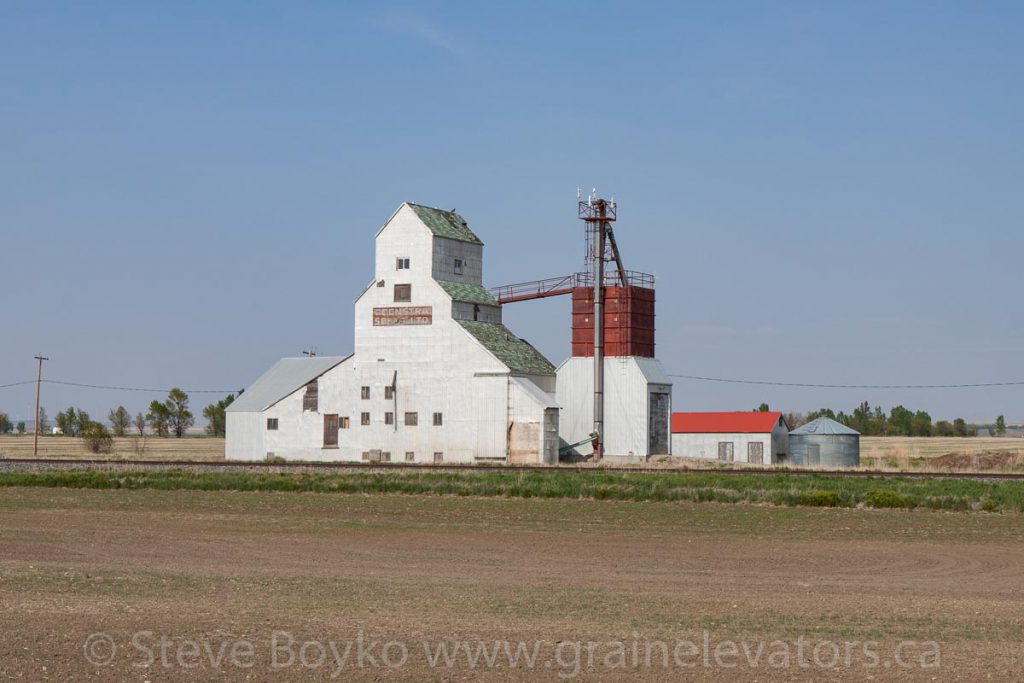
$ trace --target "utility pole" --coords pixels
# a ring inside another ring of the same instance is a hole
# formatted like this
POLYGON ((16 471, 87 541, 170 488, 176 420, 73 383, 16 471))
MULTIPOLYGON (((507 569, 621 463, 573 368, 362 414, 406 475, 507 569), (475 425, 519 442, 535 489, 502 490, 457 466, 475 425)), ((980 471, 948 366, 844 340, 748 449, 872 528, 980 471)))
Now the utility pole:
POLYGON ((42 356, 38 353, 34 358, 38 361, 37 384, 36 400, 34 426, 34 434, 33 457, 36 458, 38 451, 38 438, 40 429, 39 422, 40 387, 41 387, 41 371, 43 362, 50 359, 42 356))

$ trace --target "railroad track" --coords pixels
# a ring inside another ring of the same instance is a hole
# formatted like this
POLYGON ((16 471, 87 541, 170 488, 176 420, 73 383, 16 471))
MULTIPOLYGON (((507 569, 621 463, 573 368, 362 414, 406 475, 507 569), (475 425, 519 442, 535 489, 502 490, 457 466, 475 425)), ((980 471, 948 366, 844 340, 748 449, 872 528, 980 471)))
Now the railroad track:
POLYGON ((622 466, 564 465, 554 466, 490 464, 457 464, 353 462, 272 462, 165 460, 121 460, 57 458, 0 458, 0 471, 25 471, 49 469, 124 469, 147 470, 184 469, 218 471, 257 471, 280 472, 309 470, 326 471, 403 471, 418 470, 434 472, 457 471, 553 472, 560 471, 627 473, 681 473, 765 476, 769 475, 814 476, 845 478, 893 477, 919 479, 951 478, 981 480, 1024 480, 1024 473, 972 472, 922 472, 869 470, 829 470, 761 468, 712 469, 708 468, 622 466))

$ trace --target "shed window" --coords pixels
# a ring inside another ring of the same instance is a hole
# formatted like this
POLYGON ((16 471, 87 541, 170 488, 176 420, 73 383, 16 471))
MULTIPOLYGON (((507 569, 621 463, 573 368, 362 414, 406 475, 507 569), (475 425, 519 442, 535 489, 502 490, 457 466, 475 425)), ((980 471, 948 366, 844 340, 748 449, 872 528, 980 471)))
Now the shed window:
POLYGON ((394 397, 394 386, 386 386, 384 390, 384 398, 389 400, 394 397))
POLYGON ((734 461, 734 442, 718 442, 718 459, 724 461, 734 461))
POLYGON ((434 452, 433 455, 433 461, 436 462, 443 462, 444 458, 444 456, 443 452, 434 452))
POLYGON ((323 448, 336 448, 338 444, 339 416, 335 414, 326 414, 324 417, 324 425, 323 448))
POLYGON ((411 302, 411 284, 396 284, 394 287, 394 302, 411 302))
POLYGON ((396 260, 396 270, 410 269, 410 259, 407 257, 397 257, 396 260))
POLYGON ((384 412, 384 421, 385 425, 394 425, 394 412, 384 412))
POLYGON ((267 418, 267 424, 266 426, 267 430, 278 430, 278 418, 267 418))
POLYGON ((408 462, 412 462, 415 460, 415 456, 414 452, 405 452, 405 461, 408 462))
POLYGON ((443 414, 440 412, 434 412, 433 415, 433 426, 443 426, 443 414))
POLYGON ((418 426, 418 413, 414 412, 406 412, 404 417, 405 425, 408 426, 418 426))
POLYGON ((303 411, 318 411, 318 381, 314 379, 306 385, 303 401, 303 411))
POLYGON ((361 399, 365 400, 370 399, 370 386, 361 386, 361 399))
POLYGON ((361 425, 366 426, 370 425, 370 412, 361 412, 361 425))
POLYGON ((747 459, 748 463, 763 464, 763 452, 764 444, 761 442, 750 442, 748 445, 748 455, 747 459))
POLYGON ((459 275, 464 275, 464 263, 462 259, 457 258, 454 259, 453 270, 454 274, 459 275))

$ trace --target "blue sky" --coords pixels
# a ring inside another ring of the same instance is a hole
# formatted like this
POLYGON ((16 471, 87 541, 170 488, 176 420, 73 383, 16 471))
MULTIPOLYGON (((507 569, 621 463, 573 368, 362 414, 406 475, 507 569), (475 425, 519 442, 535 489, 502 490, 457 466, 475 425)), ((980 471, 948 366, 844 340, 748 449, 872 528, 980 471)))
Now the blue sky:
MULTIPOLYGON (((352 348, 352 300, 372 277, 372 235, 403 199, 459 210, 485 242, 485 284, 494 285, 574 272, 582 261, 582 226, 575 218, 576 186, 595 187, 619 200, 618 236, 628 267, 658 275, 658 355, 669 373, 818 383, 919 384, 1021 380, 1024 139, 1024 44, 1019 39, 1024 10, 1018 3, 863 2, 611 3, 4 3, 0 7, 0 384, 33 378, 37 350, 52 357, 44 370, 51 379, 113 385, 223 389, 245 386, 278 358, 314 345, 321 354, 344 354, 352 348)), ((676 409, 749 409, 763 401, 785 410, 901 403, 943 417, 1024 419, 1024 387, 951 391, 790 389, 676 381, 676 409)), ((559 363, 569 351, 569 302, 557 299, 506 307, 508 325, 559 363)), ((134 412, 156 396, 46 385, 43 403, 51 412, 74 403, 97 415, 122 402, 134 412)), ((34 386, 0 389, 0 410, 23 417, 31 415, 34 386)))

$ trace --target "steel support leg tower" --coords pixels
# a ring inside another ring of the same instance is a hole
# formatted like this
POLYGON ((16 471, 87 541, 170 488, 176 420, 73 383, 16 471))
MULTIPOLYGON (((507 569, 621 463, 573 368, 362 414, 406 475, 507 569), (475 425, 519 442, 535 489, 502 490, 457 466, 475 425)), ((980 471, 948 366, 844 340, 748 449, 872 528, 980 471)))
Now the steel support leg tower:
MULTIPOLYGON (((609 259, 607 254, 608 238, 611 233, 611 222, 615 222, 615 203, 591 196, 585 201, 580 201, 578 207, 578 216, 587 223, 587 260, 591 261, 594 292, 594 346, 593 350, 594 366, 593 449, 595 462, 601 460, 603 454, 604 434, 604 308, 605 266, 609 259)), ((619 262, 617 252, 614 259, 619 262)))

